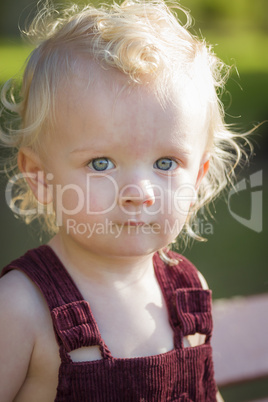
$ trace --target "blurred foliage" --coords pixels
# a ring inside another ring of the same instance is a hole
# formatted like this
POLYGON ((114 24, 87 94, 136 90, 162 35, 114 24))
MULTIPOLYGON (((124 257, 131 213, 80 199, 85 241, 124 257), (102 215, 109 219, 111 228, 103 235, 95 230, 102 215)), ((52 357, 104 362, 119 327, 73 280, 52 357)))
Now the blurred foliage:
POLYGON ((267 402, 267 388, 268 390, 267 383, 268 379, 266 378, 264 379, 259 379, 251 382, 239 384, 240 385, 234 385, 220 389, 224 401, 229 402, 247 402, 245 401, 252 402, 267 402))
POLYGON ((267 22, 268 4, 267 0, 256 0, 253 2, 250 0, 236 0, 232 1, 228 0, 204 0, 200 1, 194 0, 187 0, 181 3, 187 7, 192 10, 193 14, 198 26, 202 29, 205 25, 207 28, 220 29, 226 29, 226 27, 232 30, 244 28, 253 28, 267 32, 268 30, 267 22))
MULTIPOLYGON (((226 30, 227 27, 229 30, 244 29, 256 29, 267 33, 268 29, 267 19, 268 11, 268 4, 267 0, 236 0, 184 0, 179 2, 185 7, 191 10, 196 22, 198 29, 209 28, 226 30)), ((29 15, 33 13, 38 0, 1 0, 0 5, 0 35, 19 35, 18 24, 23 28, 29 17, 29 15)), ((71 0, 51 0, 55 4, 72 4, 71 0)), ((88 3, 84 0, 76 0, 75 3, 83 5, 88 3)), ((103 2, 92 0, 91 4, 98 4, 103 2)), ((41 0, 40 4, 44 3, 45 0, 41 0)), ((110 4, 111 0, 105 1, 110 4)))
POLYGON ((17 78, 21 76, 23 72, 23 68, 26 60, 32 49, 31 46, 24 43, 19 39, 10 38, 6 37, 7 38, 0 38, 0 83, 2 83, 9 79, 15 77, 17 78))

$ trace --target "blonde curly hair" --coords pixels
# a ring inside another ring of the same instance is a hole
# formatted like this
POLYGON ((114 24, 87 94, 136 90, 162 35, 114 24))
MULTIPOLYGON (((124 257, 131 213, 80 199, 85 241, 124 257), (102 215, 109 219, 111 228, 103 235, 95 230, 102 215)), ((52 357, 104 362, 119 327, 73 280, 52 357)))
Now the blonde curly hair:
MULTIPOLYGON (((13 158, 9 164, 9 170, 13 171, 17 169, 17 154, 22 145, 38 150, 44 128, 52 119, 58 89, 63 77, 68 75, 75 67, 76 59, 80 56, 96 62, 105 69, 112 66, 127 75, 132 85, 139 85, 145 82, 147 78, 155 82, 158 93, 164 98, 167 84, 184 75, 197 78, 203 86, 205 99, 208 103, 208 125, 210 144, 210 168, 200 185, 197 199, 191 209, 184 232, 193 237, 202 239, 193 229, 197 211, 214 199, 233 180, 235 168, 244 152, 237 139, 244 136, 231 131, 224 121, 224 111, 219 96, 225 84, 230 68, 215 56, 211 46, 190 33, 191 19, 189 11, 177 4, 168 4, 161 0, 128 0, 119 5, 103 6, 96 8, 90 5, 80 8, 75 5, 66 10, 57 11, 48 2, 40 10, 27 31, 22 33, 36 45, 27 62, 19 95, 16 96, 15 84, 8 82, 3 86, 1 99, 5 110, 11 112, 12 117, 6 129, 2 128, 0 134, 1 141, 5 146, 14 150, 13 158), (186 22, 182 23, 178 18, 179 14, 186 22)), ((26 182, 21 179, 12 200, 13 206, 18 205, 21 212, 36 209, 37 202, 26 182)), ((44 209, 38 208, 36 213, 24 213, 22 217, 28 223, 37 218, 42 222, 45 229, 52 234, 56 232, 55 216, 44 209)))

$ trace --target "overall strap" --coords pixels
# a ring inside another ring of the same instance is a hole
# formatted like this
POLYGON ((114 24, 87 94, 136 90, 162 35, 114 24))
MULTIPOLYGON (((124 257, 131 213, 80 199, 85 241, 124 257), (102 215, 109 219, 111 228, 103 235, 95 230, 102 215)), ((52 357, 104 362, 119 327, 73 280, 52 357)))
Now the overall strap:
POLYGON ((170 318, 170 323, 174 329, 175 347, 182 347, 183 343, 183 337, 197 333, 206 334, 206 343, 210 342, 212 331, 212 303, 211 290, 203 290, 198 274, 198 272, 194 265, 184 257, 171 251, 167 254, 170 258, 178 260, 178 264, 174 266, 170 266, 163 262, 159 256, 155 254, 154 261, 156 270, 156 274, 164 295, 169 312, 170 318))
POLYGON ((80 293, 63 265, 51 248, 49 246, 43 245, 36 249, 29 250, 26 254, 14 261, 4 268, 2 274, 4 274, 13 269, 17 269, 25 273, 38 287, 44 296, 51 312, 56 307, 83 299, 80 293))
POLYGON ((83 298, 80 292, 67 271, 55 253, 49 246, 43 245, 36 249, 30 250, 23 256, 11 263, 3 269, 2 275, 14 269, 18 269, 27 275, 37 286, 46 299, 51 315, 57 341, 61 349, 61 355, 67 357, 66 353, 84 346, 94 346, 98 345, 104 358, 110 357, 110 353, 107 347, 102 340, 99 330, 88 303, 83 298))

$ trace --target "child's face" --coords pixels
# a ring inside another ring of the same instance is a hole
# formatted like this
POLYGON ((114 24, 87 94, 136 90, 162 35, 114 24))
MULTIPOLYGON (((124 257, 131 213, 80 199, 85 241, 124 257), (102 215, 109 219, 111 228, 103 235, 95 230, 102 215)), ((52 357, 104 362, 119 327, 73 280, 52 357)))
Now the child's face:
POLYGON ((120 72, 98 72, 94 85, 87 86, 86 70, 81 69, 81 74, 62 88, 59 95, 55 129, 50 141, 44 144, 45 152, 43 156, 46 174, 50 173, 47 182, 49 186, 53 185, 54 205, 57 212, 60 234, 66 241, 71 240, 95 254, 113 256, 131 256, 144 255, 155 251, 167 245, 177 237, 186 219, 196 188, 206 169, 206 145, 207 141, 206 126, 206 109, 201 104, 194 86, 186 80, 180 88, 176 88, 163 108, 151 88, 140 86, 120 91, 127 80, 120 72))

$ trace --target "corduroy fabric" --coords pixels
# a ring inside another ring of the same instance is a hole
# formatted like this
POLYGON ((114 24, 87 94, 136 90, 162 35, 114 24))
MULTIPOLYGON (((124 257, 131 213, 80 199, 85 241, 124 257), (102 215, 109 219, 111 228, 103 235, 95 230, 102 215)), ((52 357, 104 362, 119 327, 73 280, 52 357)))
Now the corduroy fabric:
POLYGON ((45 245, 29 251, 25 255, 4 268, 2 275, 13 269, 20 269, 37 285, 47 301, 51 314, 56 338, 59 345, 61 361, 57 394, 55 401, 60 402, 74 401, 81 402, 167 402, 216 401, 216 390, 210 341, 212 329, 211 304, 211 291, 202 289, 195 267, 185 258, 170 251, 170 257, 180 259, 178 266, 167 266, 155 253, 154 260, 155 273, 164 296, 168 308, 170 324, 174 332, 174 349, 169 352, 154 356, 131 358, 114 358, 102 338, 88 303, 83 298, 68 272, 51 248, 45 245), (80 347, 98 345, 102 355, 102 360, 87 362, 72 362, 68 353, 80 347), (183 348, 183 337, 197 332, 207 335, 205 344, 195 347, 183 348))

